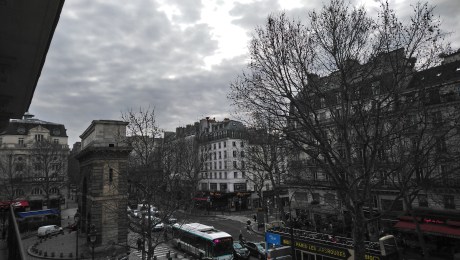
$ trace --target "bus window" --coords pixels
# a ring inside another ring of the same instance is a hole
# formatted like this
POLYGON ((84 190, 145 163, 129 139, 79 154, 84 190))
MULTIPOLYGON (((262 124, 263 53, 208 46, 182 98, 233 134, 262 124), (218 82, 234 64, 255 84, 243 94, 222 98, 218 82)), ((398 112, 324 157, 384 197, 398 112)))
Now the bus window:
POLYGON ((223 238, 213 240, 214 248, 213 256, 219 256, 231 254, 233 253, 233 242, 231 237, 227 237, 229 238, 223 238))

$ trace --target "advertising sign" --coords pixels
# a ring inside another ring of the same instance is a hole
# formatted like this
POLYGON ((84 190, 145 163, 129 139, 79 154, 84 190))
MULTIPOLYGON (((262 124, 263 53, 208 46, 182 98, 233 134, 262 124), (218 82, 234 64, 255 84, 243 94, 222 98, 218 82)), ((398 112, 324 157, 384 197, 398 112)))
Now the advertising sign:
POLYGON ((275 234, 267 232, 266 232, 265 236, 265 240, 267 244, 281 245, 281 238, 279 234, 275 234))

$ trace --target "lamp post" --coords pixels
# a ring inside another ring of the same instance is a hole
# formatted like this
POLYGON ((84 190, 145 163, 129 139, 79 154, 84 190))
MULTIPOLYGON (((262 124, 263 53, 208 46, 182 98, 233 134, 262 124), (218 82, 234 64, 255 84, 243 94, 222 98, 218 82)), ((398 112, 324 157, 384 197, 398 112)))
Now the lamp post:
POLYGON ((80 214, 78 208, 77 211, 74 216, 74 219, 76 227, 76 258, 74 259, 78 260, 79 259, 78 254, 78 242, 79 230, 80 214))
POLYGON ((94 224, 92 224, 90 228, 90 231, 89 236, 92 248, 92 260, 94 260, 94 249, 95 243, 97 239, 97 232, 96 228, 94 224))

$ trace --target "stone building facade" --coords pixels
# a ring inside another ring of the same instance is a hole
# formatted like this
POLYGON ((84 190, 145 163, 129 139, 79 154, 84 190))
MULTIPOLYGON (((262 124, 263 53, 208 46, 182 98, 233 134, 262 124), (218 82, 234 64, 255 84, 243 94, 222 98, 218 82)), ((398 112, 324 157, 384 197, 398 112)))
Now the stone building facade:
POLYGON ((78 185, 79 201, 79 211, 81 215, 81 222, 83 231, 88 232, 93 224, 97 232, 96 247, 111 245, 121 245, 126 244, 128 231, 128 227, 126 210, 127 204, 127 174, 126 169, 128 156, 132 149, 124 141, 126 134, 126 122, 110 120, 94 120, 81 136, 81 150, 76 157, 79 161, 80 167, 80 184, 78 185))

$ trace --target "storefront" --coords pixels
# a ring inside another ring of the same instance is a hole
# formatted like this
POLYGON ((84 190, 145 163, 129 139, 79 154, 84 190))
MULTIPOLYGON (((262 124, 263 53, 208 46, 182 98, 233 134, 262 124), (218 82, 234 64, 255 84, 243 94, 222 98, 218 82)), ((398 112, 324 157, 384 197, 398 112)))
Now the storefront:
POLYGON ((427 247, 433 256, 447 257, 447 258, 451 257, 456 253, 460 253, 460 212, 439 210, 416 210, 415 214, 416 218, 409 216, 401 216, 393 227, 394 232, 400 237, 404 247, 417 249, 420 248, 417 233, 417 224, 424 235, 424 239, 427 247))
POLYGON ((230 193, 214 192, 201 192, 197 194, 193 199, 195 203, 195 207, 202 209, 205 209, 221 211, 235 211, 246 210, 250 208, 250 203, 249 198, 252 192, 234 192, 230 193))

